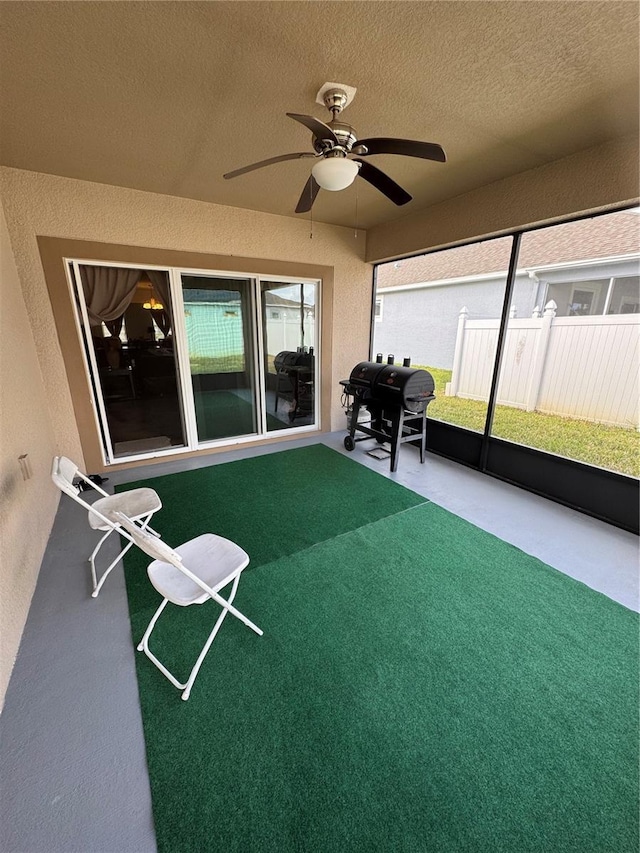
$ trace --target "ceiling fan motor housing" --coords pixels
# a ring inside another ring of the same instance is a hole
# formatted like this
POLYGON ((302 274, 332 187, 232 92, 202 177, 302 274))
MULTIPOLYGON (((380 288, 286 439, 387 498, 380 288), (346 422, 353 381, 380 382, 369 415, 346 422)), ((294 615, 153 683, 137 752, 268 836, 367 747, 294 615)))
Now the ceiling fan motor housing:
MULTIPOLYGON (((353 146, 357 141, 357 135, 355 129, 351 126, 345 123, 337 121, 335 118, 326 124, 333 132, 338 139, 340 146, 344 151, 345 155, 350 152, 353 146)), ((313 136, 313 147, 319 153, 324 153, 330 149, 335 149, 333 141, 313 136)))

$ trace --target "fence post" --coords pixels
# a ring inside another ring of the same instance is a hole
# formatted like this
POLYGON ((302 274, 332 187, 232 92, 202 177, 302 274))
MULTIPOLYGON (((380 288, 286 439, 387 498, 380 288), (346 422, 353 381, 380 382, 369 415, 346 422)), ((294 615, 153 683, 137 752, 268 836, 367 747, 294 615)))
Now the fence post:
POLYGON ((526 412, 534 411, 537 404, 547 353, 552 322, 556 315, 557 305, 554 300, 550 300, 545 306, 537 338, 535 351, 532 362, 526 396, 526 412))
POLYGON ((464 344, 465 326, 469 313, 467 307, 464 305, 459 314, 456 340, 454 354, 452 373, 451 380, 447 385, 445 392, 447 396, 457 396, 464 344))

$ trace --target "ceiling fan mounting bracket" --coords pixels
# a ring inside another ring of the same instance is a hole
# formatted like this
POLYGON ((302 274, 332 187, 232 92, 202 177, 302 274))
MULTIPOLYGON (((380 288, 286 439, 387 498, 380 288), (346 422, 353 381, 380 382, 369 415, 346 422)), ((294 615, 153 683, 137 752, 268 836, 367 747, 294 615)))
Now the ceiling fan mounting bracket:
POLYGON ((337 88, 328 90, 324 95, 324 105, 333 113, 334 119, 347 105, 348 101, 346 92, 341 89, 337 88))
POLYGON ((333 82, 326 82, 319 90, 316 96, 316 103, 326 106, 333 114, 334 118, 353 101, 357 91, 355 87, 346 84, 333 82))

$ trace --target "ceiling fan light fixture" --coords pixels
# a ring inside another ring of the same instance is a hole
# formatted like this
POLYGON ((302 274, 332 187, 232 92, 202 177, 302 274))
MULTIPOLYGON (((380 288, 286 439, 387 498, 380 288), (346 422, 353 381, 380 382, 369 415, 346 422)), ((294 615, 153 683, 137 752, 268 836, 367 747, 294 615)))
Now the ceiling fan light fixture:
POLYGON ((328 157, 322 159, 313 166, 312 171, 313 176, 320 187, 326 190, 333 191, 339 191, 344 189, 352 184, 359 171, 359 163, 342 157, 328 157))

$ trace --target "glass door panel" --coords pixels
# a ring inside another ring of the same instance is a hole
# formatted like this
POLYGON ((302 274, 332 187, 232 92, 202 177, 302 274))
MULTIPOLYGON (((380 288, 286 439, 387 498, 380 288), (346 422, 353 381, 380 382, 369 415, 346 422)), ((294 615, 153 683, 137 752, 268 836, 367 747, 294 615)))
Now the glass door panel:
POLYGON ((248 278, 227 278, 216 276, 181 274, 181 281, 184 306, 185 326, 198 439, 200 443, 236 436, 254 434, 258 431, 255 388, 254 353, 254 334, 251 318, 251 292, 252 280, 248 278))
POLYGON ((179 391, 179 374, 173 346, 172 321, 173 314, 168 274, 164 271, 82 264, 77 264, 78 275, 74 276, 82 296, 81 312, 84 322, 87 351, 108 454, 114 461, 150 452, 185 446, 185 429, 179 391))
POLYGON ((263 363, 266 409, 266 430, 273 431, 311 425, 316 422, 315 406, 317 317, 318 287, 317 283, 301 283, 261 281, 260 290, 263 346, 264 352, 263 363))

